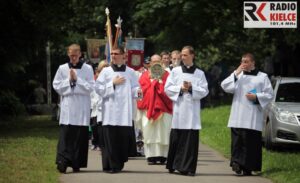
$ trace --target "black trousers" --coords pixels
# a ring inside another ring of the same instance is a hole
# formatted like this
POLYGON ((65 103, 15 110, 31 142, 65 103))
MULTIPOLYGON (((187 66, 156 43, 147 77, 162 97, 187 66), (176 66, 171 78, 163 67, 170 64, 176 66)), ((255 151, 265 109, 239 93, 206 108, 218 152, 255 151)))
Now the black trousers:
POLYGON ((97 117, 92 117, 91 120, 90 124, 92 131, 92 145, 97 146, 99 146, 99 137, 98 132, 97 121, 97 117))

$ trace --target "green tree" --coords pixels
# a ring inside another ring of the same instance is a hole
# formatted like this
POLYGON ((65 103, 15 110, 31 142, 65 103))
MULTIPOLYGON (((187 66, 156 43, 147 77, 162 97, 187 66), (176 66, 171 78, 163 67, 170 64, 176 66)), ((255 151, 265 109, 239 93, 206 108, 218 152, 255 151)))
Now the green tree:
POLYGON ((151 0, 149 1, 137 0, 137 10, 134 14, 134 19, 139 26, 141 32, 155 47, 155 52, 164 49, 178 49, 187 44, 194 46, 198 53, 197 62, 203 69, 208 70, 213 65, 218 62, 224 62, 227 64, 238 64, 242 52, 252 52, 257 56, 257 60, 261 61, 268 51, 274 53, 277 45, 286 44, 289 48, 294 49, 300 40, 298 29, 277 30, 275 29, 243 29, 243 2, 235 0, 222 1, 208 0, 195 1, 189 0, 151 0))

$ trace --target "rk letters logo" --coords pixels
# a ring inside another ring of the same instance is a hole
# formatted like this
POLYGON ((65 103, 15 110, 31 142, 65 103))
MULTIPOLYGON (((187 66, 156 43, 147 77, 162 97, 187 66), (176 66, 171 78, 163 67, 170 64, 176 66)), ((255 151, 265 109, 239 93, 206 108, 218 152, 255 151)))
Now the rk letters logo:
POLYGON ((245 1, 244 4, 244 28, 297 28, 297 2, 292 2, 294 1, 288 2, 284 1, 278 2, 259 2, 245 1))

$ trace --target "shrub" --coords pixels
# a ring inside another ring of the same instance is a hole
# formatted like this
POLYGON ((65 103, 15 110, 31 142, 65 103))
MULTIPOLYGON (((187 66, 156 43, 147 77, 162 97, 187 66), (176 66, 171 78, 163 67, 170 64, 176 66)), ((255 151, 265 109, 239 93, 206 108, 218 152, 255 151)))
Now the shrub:
POLYGON ((13 92, 9 91, 0 91, 0 119, 8 118, 12 117, 16 117, 24 114, 25 112, 25 107, 21 102, 20 100, 13 92))

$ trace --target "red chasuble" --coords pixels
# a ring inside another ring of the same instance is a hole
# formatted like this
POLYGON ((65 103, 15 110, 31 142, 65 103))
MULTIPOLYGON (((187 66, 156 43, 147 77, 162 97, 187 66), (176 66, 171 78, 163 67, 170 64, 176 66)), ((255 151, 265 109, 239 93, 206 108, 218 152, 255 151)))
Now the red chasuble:
POLYGON ((164 91, 164 87, 169 73, 165 71, 162 77, 162 83, 161 83, 157 80, 150 80, 150 72, 146 70, 141 76, 139 80, 140 85, 143 92, 143 99, 137 101, 137 105, 138 109, 143 110, 147 110, 147 118, 149 119, 153 119, 154 121, 159 118, 161 114, 165 112, 171 114, 172 114, 173 103, 172 102, 169 98, 164 91))

